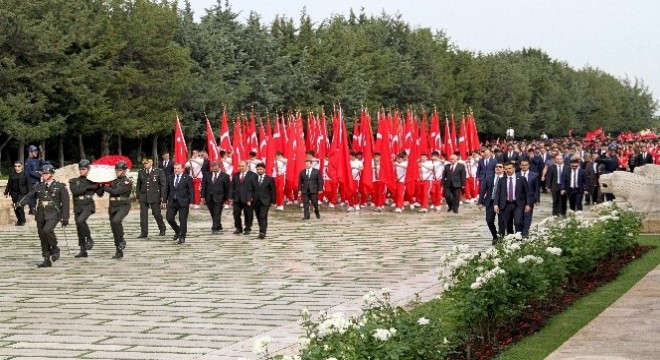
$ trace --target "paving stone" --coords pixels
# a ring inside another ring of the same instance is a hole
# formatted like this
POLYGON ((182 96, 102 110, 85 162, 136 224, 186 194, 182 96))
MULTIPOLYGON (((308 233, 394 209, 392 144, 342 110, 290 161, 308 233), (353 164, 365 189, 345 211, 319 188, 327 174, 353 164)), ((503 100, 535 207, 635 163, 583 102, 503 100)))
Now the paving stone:
MULTIPOLYGON (((166 237, 157 236, 154 220, 150 219, 150 236, 145 239, 134 239, 139 233, 139 212, 134 209, 124 221, 127 243, 124 260, 111 259, 115 249, 106 213, 97 213, 89 220, 96 245, 87 259, 73 259, 78 250, 74 227, 66 228, 71 254, 68 253, 63 228, 56 229, 63 257, 49 269, 36 269, 40 252, 35 226, 0 228, 0 242, 11 251, 3 252, 0 271, 0 359, 75 358, 98 359, 219 359, 254 358, 251 349, 255 338, 266 335, 273 337, 272 350, 290 349, 302 332, 299 312, 305 307, 315 312, 322 310, 358 313, 364 293, 386 287, 392 288, 392 300, 405 305, 419 292, 426 300, 437 296, 441 290, 438 284, 440 258, 456 244, 471 244, 476 252, 491 247, 483 214, 472 205, 462 205, 460 215, 433 212, 421 215, 409 212, 400 215, 367 211, 356 213, 323 210, 321 221, 300 222, 300 210, 291 208, 284 212, 271 212, 267 239, 259 240, 254 236, 233 235, 230 230, 211 236, 208 211, 193 210, 186 244, 180 247, 171 241, 172 230, 168 228, 166 237)), ((550 212, 544 195, 545 206, 536 209, 537 219, 542 219, 550 212)), ((231 212, 225 211, 222 220, 225 227, 232 226, 231 212)))

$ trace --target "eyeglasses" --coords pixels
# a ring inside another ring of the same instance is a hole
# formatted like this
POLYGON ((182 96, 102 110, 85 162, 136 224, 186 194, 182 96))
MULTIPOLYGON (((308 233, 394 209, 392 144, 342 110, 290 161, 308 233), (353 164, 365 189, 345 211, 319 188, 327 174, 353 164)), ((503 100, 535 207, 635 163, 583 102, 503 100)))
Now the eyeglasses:
POLYGON ((505 166, 497 165, 496 168, 502 168, 505 166))

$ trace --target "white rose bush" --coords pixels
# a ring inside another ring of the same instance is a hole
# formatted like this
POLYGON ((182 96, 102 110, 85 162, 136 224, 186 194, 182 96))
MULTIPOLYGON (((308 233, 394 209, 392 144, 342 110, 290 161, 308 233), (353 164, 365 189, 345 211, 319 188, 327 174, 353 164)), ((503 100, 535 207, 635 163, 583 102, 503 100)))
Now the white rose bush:
MULTIPOLYGON (((480 252, 471 251, 468 245, 456 246, 440 260, 450 271, 440 279, 444 291, 441 297, 423 304, 416 303, 410 310, 390 305, 389 291, 370 292, 362 298, 362 314, 350 318, 341 313, 327 314, 322 311, 314 322, 308 310, 302 311, 303 325, 307 334, 299 342, 299 358, 305 360, 344 360, 377 359, 381 360, 472 359, 489 359, 512 341, 510 334, 525 324, 519 320, 530 311, 549 305, 566 289, 576 285, 575 280, 598 273, 600 264, 630 253, 639 246, 636 240, 641 228, 642 216, 630 210, 620 210, 614 202, 593 207, 597 216, 588 218, 584 214, 569 213, 566 219, 552 218, 542 220, 528 238, 523 238, 519 234, 506 236, 496 247, 480 252)), ((256 346, 258 351, 266 341, 262 340, 256 346)), ((285 359, 281 355, 272 359, 285 359)))

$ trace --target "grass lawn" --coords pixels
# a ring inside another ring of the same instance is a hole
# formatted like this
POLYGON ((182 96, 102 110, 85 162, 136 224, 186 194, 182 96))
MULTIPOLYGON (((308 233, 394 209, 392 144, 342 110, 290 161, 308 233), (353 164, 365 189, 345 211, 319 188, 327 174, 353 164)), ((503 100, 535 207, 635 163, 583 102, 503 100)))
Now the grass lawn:
POLYGON ((618 278, 612 282, 601 287, 591 294, 579 300, 572 306, 564 312, 552 318, 541 331, 510 347, 496 358, 500 360, 529 360, 542 359, 546 357, 618 299, 651 270, 660 265, 660 236, 641 236, 639 241, 642 246, 652 246, 657 247, 624 268, 618 278))

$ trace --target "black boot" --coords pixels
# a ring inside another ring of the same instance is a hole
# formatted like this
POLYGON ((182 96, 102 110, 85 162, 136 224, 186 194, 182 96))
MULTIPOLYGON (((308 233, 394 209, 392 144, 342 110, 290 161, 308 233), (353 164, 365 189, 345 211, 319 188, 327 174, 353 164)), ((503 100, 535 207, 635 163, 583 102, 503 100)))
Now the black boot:
POLYGON ((51 257, 53 262, 57 261, 60 257, 60 248, 58 247, 56 247, 52 249, 52 255, 51 257))
POLYGON ((118 247, 115 254, 112 258, 115 259, 119 259, 123 258, 123 254, 122 249, 121 251, 118 247))
POLYGON ((81 246, 80 248, 80 252, 73 257, 75 258, 84 258, 88 257, 87 251, 85 246, 81 246))
POLYGON ((86 239, 85 248, 87 250, 92 250, 93 246, 94 246, 94 242, 92 238, 88 236, 86 239))
POLYGON ((38 263, 38 268, 52 267, 52 264, 51 260, 47 257, 45 257, 43 262, 39 264, 38 263))
POLYGON ((126 245, 126 244, 125 240, 121 239, 118 243, 117 245, 117 249, 121 251, 121 250, 125 249, 126 245))

